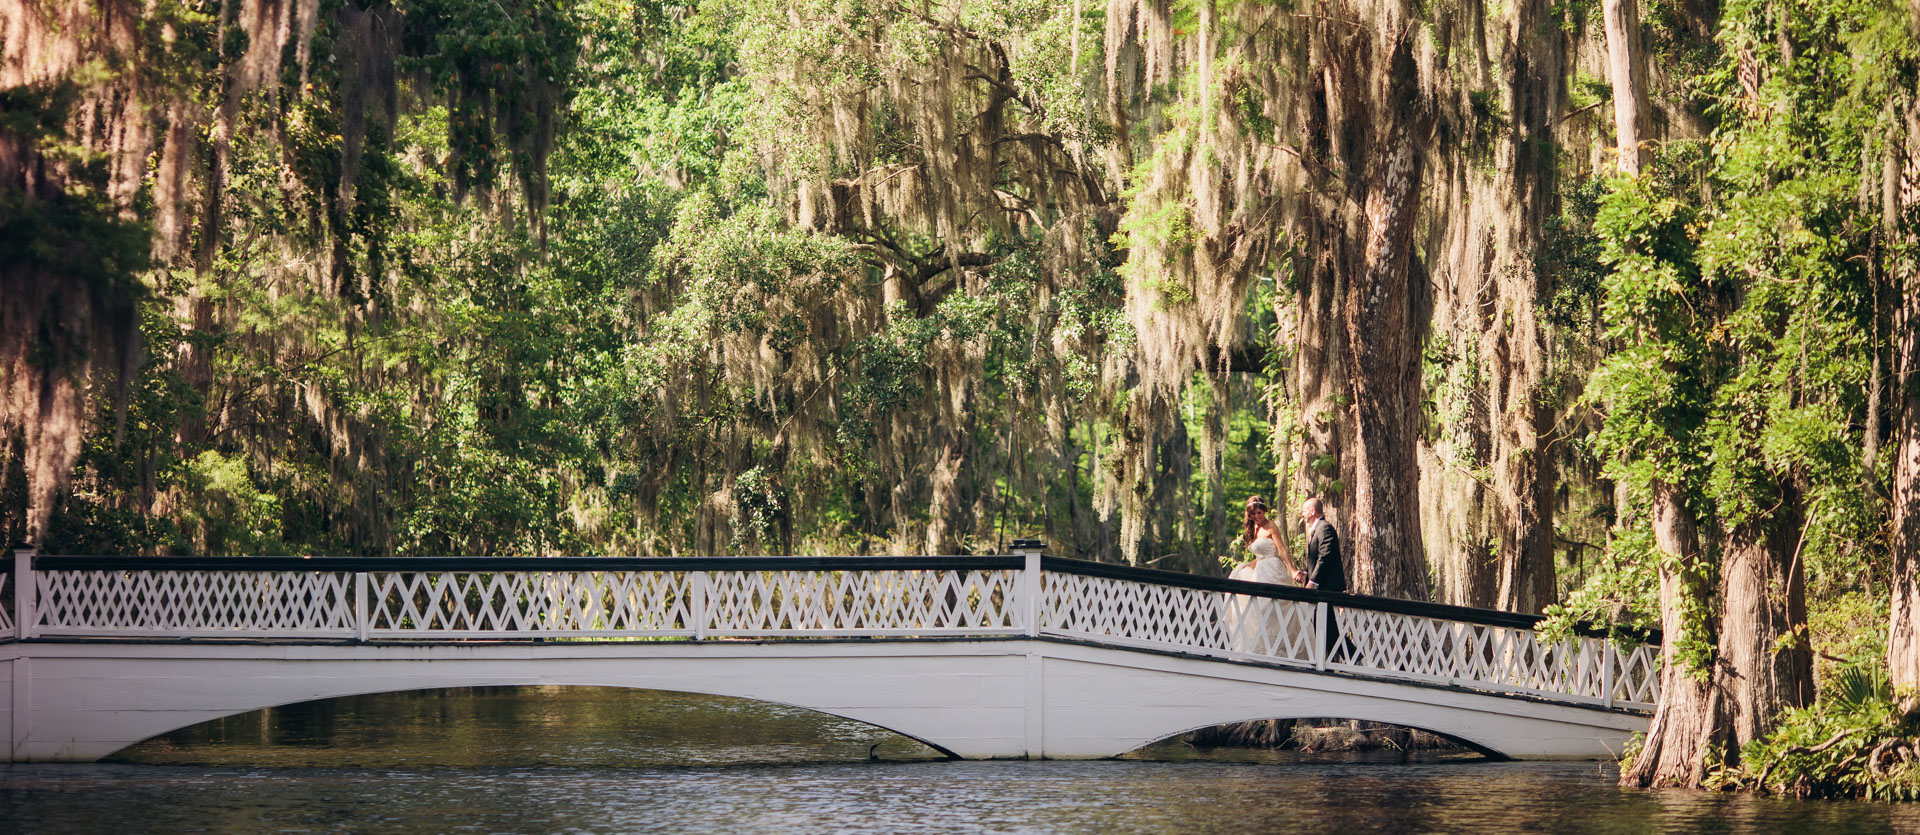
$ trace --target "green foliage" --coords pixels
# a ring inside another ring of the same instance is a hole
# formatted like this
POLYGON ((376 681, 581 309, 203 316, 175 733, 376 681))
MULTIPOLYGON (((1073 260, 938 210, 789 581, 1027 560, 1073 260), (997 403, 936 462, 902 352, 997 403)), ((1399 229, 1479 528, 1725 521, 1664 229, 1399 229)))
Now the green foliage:
MULTIPOLYGON (((1158 205, 1139 205, 1137 210, 1128 214, 1111 242, 1116 248, 1127 251, 1178 253, 1168 260, 1189 255, 1198 236, 1193 226, 1192 207, 1183 202, 1168 202, 1158 205)), ((1155 291, 1162 306, 1169 307, 1192 303, 1196 298, 1193 291, 1180 276, 1179 268, 1169 263, 1155 263, 1131 257, 1121 269, 1121 274, 1130 281, 1155 291)), ((1129 192, 1129 198, 1139 199, 1141 194, 1129 192)))
POLYGON ((1485 164, 1490 163, 1493 145, 1511 128, 1511 118, 1496 92, 1491 90, 1476 89, 1469 91, 1467 101, 1467 121, 1469 126, 1467 138, 1467 155, 1485 164))
POLYGON ((1601 177, 1563 178, 1560 188, 1560 212, 1547 219, 1542 230, 1542 244, 1535 253, 1535 273, 1550 282, 1552 294, 1541 301, 1541 316, 1556 329, 1581 332, 1579 339, 1585 343, 1585 332, 1598 327, 1600 322, 1599 308, 1608 271, 1602 260, 1602 242, 1593 227, 1608 185, 1601 177))
MULTIPOLYGON (((1876 474, 1866 472, 1862 459, 1866 390, 1875 343, 1870 207, 1861 205, 1861 163, 1886 104, 1861 92, 1884 92, 1912 78, 1911 46, 1886 35, 1892 7, 1871 3, 1731 4, 1721 19, 1717 42, 1708 42, 1678 6, 1654 4, 1649 25, 1657 55, 1670 62, 1686 96, 1704 104, 1716 126, 1709 142, 1667 144, 1647 176, 1614 181, 1593 215, 1601 262, 1611 270, 1600 283, 1600 321, 1616 346, 1589 381, 1588 401, 1604 410, 1604 425, 1592 440, 1608 474, 1631 488, 1627 517, 1644 516, 1653 488, 1675 490, 1704 532, 1697 563, 1659 556, 1682 581, 1680 652, 1696 672, 1711 655, 1717 603, 1713 598, 1717 537, 1743 525, 1762 529, 1804 516, 1791 559, 1812 578, 1815 644, 1861 660, 1874 649, 1854 636, 1868 623, 1860 602, 1874 599, 1875 560, 1883 518, 1874 497, 1876 474)), ((1573 323, 1577 294, 1549 305, 1550 314, 1573 323)), ((1554 257, 1580 261, 1578 231, 1564 247, 1548 246, 1554 257)))
POLYGON ((546 167, 579 50, 580 28, 576 9, 555 0, 525 0, 512 4, 463 2, 459 0, 408 0, 398 11, 407 24, 400 36, 408 57, 400 66, 423 72, 435 92, 444 97, 448 112, 448 169, 457 195, 474 186, 486 188, 494 186, 503 160, 516 172, 534 210, 544 208, 547 193, 546 167))
POLYGON ((1810 606, 1808 627, 1816 654, 1816 678, 1824 681, 1830 678, 1836 667, 1870 667, 1882 664, 1886 656, 1887 628, 1889 621, 1890 597, 1869 583, 1861 582, 1856 579, 1842 591, 1836 577, 1827 580, 1836 588, 1811 592, 1818 604, 1810 606))
POLYGON ((776 475, 756 466, 741 473, 735 479, 732 490, 735 503, 732 547, 737 552, 743 552, 752 545, 779 542, 778 529, 785 521, 790 502, 776 475))
POLYGON ((180 476, 184 484, 188 510, 181 514, 182 525, 204 532, 205 542, 194 543, 196 550, 206 553, 282 555, 290 552, 281 540, 280 521, 282 514, 278 497, 257 484, 245 460, 208 450, 186 463, 180 476))
POLYGON ((1814 707, 1784 710, 1773 733, 1742 748, 1739 767, 1717 769, 1708 780, 1711 787, 1746 788, 1801 797, 1855 797, 1908 801, 1920 799, 1920 759, 1916 759, 1912 736, 1920 730, 1896 705, 1883 664, 1876 662, 1848 667, 1831 677, 1814 707))
POLYGON ((1625 643, 1639 640, 1658 628, 1658 555, 1651 531, 1644 523, 1615 532, 1599 561, 1589 567, 1584 582, 1545 610, 1546 619, 1537 629, 1549 642, 1571 638, 1576 626, 1586 626, 1605 629, 1614 640, 1625 643))
POLYGON ((1650 178, 1617 181, 1600 206, 1594 225, 1602 240, 1601 260, 1613 269, 1602 283, 1604 333, 1623 347, 1602 361, 1592 376, 1589 397, 1606 408, 1606 421, 1593 442, 1607 464, 1606 474, 1643 492, 1657 482, 1679 486, 1686 494, 1705 477, 1699 465, 1697 434, 1707 415, 1710 381, 1704 315, 1713 299, 1702 284, 1694 257, 1696 208, 1678 195, 1657 195, 1650 178))
POLYGON ((0 137, 35 149, 50 165, 69 169, 63 188, 38 194, 11 187, 0 190, 0 269, 8 278, 7 291, 19 294, 11 303, 40 310, 36 295, 55 295, 45 287, 53 284, 69 297, 47 309, 47 321, 32 323, 45 335, 36 347, 35 363, 51 368, 65 367, 91 355, 98 345, 116 341, 114 335, 90 331, 79 319, 92 310, 100 319, 132 321, 132 309, 149 294, 137 277, 149 264, 151 226, 124 216, 107 194, 109 158, 77 144, 65 131, 84 85, 113 77, 104 62, 93 61, 59 81, 0 89, 0 137))

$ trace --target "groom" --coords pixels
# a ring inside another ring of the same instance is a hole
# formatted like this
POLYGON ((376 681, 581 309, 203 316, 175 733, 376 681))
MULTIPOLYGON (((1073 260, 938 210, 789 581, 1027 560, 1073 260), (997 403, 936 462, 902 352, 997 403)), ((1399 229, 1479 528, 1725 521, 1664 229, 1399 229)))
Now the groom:
MULTIPOLYGON (((1294 571, 1294 580, 1306 588, 1345 593, 1348 588, 1341 555, 1338 536, 1333 527, 1324 517, 1322 501, 1317 498, 1308 498, 1302 504, 1300 516, 1308 531, 1304 560, 1306 569, 1294 571)), ((1331 656, 1338 641, 1339 632, 1333 609, 1328 609, 1327 651, 1331 656)))
POLYGON ((1347 592, 1347 583, 1337 534, 1330 523, 1324 518, 1322 501, 1317 498, 1307 498, 1301 507, 1300 516, 1308 532, 1305 554, 1306 569, 1294 571, 1294 580, 1307 588, 1336 592, 1347 592))

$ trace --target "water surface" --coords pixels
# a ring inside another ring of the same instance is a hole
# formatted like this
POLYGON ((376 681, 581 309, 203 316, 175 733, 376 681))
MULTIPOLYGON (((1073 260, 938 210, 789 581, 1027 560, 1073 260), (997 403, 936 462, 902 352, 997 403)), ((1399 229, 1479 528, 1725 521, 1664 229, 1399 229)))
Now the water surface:
POLYGON ((1601 763, 1498 763, 1459 757, 1339 756, 1192 750, 1173 740, 1121 760, 1086 762, 950 762, 912 741, 860 724, 789 708, 705 697, 595 689, 497 688, 361 697, 254 714, 189 729, 127 750, 112 763, 0 765, 0 830, 25 833, 154 832, 849 832, 853 833, 1334 831, 1339 832, 1920 832, 1920 808, 1868 802, 1807 802, 1681 791, 1635 791, 1616 788, 1614 767, 1601 763))

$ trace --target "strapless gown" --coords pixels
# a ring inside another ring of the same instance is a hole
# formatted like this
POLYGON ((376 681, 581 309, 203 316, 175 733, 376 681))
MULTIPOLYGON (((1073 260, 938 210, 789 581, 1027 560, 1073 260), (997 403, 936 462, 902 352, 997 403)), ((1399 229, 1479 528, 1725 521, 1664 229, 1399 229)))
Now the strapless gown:
POLYGON ((1249 551, 1255 556, 1256 560, 1253 564, 1252 581, 1285 585, 1292 585, 1292 580, 1285 569, 1284 563, 1278 557, 1278 547, 1272 539, 1261 538, 1254 541, 1249 547, 1249 551))
MULTIPOLYGON (((1227 631, 1227 647, 1234 652, 1265 656, 1293 657, 1300 654, 1294 645, 1297 629, 1283 613, 1287 609, 1308 604, 1244 595, 1226 595, 1219 623, 1227 631)), ((1293 585, 1292 580, 1278 556, 1278 547, 1272 539, 1260 538, 1250 544, 1247 549, 1256 560, 1236 567, 1229 578, 1280 585, 1293 585)))

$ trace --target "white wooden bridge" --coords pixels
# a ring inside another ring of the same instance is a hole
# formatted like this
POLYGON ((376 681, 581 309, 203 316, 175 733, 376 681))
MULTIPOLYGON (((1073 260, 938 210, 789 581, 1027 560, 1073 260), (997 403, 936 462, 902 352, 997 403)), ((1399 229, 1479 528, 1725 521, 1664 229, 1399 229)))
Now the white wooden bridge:
POLYGON ((1187 730, 1238 721, 1274 718, 1356 718, 1430 730, 1499 757, 1608 758, 1646 726, 1657 686, 1657 644, 1622 645, 1590 635, 1551 644, 1534 633, 1538 617, 1214 579, 1042 556, 1034 542, 1013 556, 832 558, 139 558, 40 556, 21 550, 0 572, 0 718, 11 761, 90 761, 142 740, 197 723, 273 706, 366 693, 487 685, 593 685, 735 696, 807 708, 884 727, 962 758, 1096 758, 1113 756, 1187 730))

